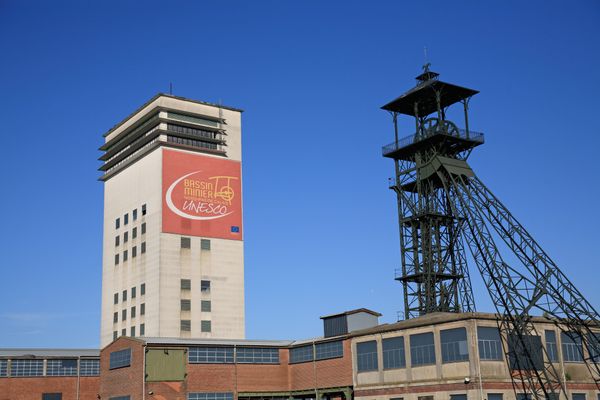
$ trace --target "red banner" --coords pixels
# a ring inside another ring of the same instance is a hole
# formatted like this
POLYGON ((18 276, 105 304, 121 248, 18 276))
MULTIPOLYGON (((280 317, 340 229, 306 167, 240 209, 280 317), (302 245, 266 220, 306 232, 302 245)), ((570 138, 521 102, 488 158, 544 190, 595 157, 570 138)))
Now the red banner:
POLYGON ((224 159, 163 149, 162 187, 163 191, 162 231, 168 233, 215 238, 242 240, 242 209, 241 186, 241 167, 240 162, 224 159))

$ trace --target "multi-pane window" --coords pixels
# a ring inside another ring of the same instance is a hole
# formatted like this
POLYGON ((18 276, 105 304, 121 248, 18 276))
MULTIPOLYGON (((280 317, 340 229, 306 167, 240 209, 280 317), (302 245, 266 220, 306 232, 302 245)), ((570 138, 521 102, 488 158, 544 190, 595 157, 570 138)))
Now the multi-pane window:
POLYGON ((204 312, 211 312, 211 301, 209 300, 202 300, 201 303, 201 311, 204 312))
POLYGON ((572 396, 572 400, 586 400, 586 394, 584 393, 573 393, 572 396))
POLYGON ((507 339, 509 360, 511 370, 539 370, 543 369, 543 362, 541 337, 537 335, 522 335, 520 336, 515 333, 509 334, 507 339))
POLYGON ((116 218, 115 223, 115 229, 119 229, 120 225, 120 218, 116 218))
POLYGON ((406 365, 405 356, 404 337, 395 337, 383 339, 382 343, 383 349, 383 368, 386 369, 404 368, 406 365))
POLYGON ((142 223, 141 228, 141 233, 142 235, 146 233, 146 223, 144 223, 146 222, 142 223))
POLYGON ((43 376, 43 359, 13 359, 11 362, 11 369, 10 373, 12 377, 38 376, 43 376))
POLYGON ((115 266, 116 265, 120 264, 119 263, 119 254, 115 254, 114 259, 115 266))
POLYGON ((487 396, 487 400, 503 400, 503 394, 501 393, 488 393, 487 396))
POLYGON ((188 400, 233 400, 233 393, 229 392, 225 392, 221 393, 188 393, 188 400))
POLYGON ((62 400, 62 393, 42 393, 42 400, 62 400))
POLYGON ((530 393, 517 393, 516 398, 516 400, 532 400, 532 397, 530 393))
POLYGON ((134 246, 132 248, 132 258, 135 258, 137 255, 137 248, 138 247, 134 246))
POLYGON ((587 335, 587 339, 586 346, 590 357, 594 363, 600 363, 600 333, 596 332, 597 333, 591 333, 587 335))
POLYGON ((494 327, 477 327, 479 356, 481 360, 503 360, 503 354, 501 338, 499 330, 494 327))
POLYGON ((211 332, 212 328, 212 324, 210 320, 201 320, 201 332, 211 332))
POLYGON ((137 209, 134 209, 132 212, 132 220, 135 221, 137 220, 138 213, 137 209))
POLYGON ((467 400, 467 395, 465 394, 451 394, 450 396, 450 400, 467 400))
POLYGON ((582 345, 581 337, 574 332, 564 333, 566 332, 561 332, 562 351, 563 355, 564 362, 583 362, 582 351, 583 350, 582 345))
POLYGON ((208 280, 201 280, 201 292, 210 292, 211 286, 211 282, 208 280))
POLYGON ((6 377, 8 373, 7 368, 8 370, 8 360, 4 359, 0 359, 0 377, 6 377))
POLYGON ((113 323, 117 323, 118 321, 118 312, 114 312, 113 317, 113 323))
POLYGON ((118 234, 115 238, 115 246, 119 246, 120 244, 120 237, 118 234))
POLYGON ((134 227, 132 230, 132 239, 136 239, 137 237, 137 227, 134 227))
POLYGON ((140 315, 145 315, 145 303, 141 303, 143 304, 140 304, 140 315))
POLYGON ((135 326, 132 326, 130 329, 130 335, 131 337, 135 337, 136 335, 136 330, 135 326))
POLYGON ((129 221, 129 216, 130 215, 126 214, 124 216, 124 225, 127 225, 129 221))
POLYGON ((127 310, 125 309, 123 310, 122 311, 122 321, 125 321, 127 318, 127 310))
POLYGON ((77 376, 77 359, 47 359, 46 376, 77 376))
POLYGON ((118 337, 118 333, 117 331, 113 331, 113 341, 117 339, 118 337))
POLYGON ((127 300, 127 290, 123 290, 122 295, 122 300, 123 302, 127 300))
POLYGON ((191 329, 191 321, 189 320, 181 320, 180 323, 180 330, 183 331, 190 331, 191 329))
POLYGON ((126 336, 126 330, 124 327, 121 332, 121 336, 126 336))
POLYGON ((143 204, 142 207, 142 214, 144 217, 147 213, 147 209, 146 204, 143 204))
POLYGON ((335 341, 331 342, 319 343, 315 345, 315 360, 321 360, 334 358, 343 357, 343 341, 335 341))
POLYGON ((190 311, 191 309, 191 300, 187 299, 184 299, 180 300, 180 305, 181 311, 190 311))
POLYGON ((123 255, 123 260, 124 262, 128 260, 128 250, 124 250, 123 255))
POLYGON ((252 363, 275 364, 279 364, 279 350, 276 348, 265 348, 243 347, 238 347, 236 351, 236 361, 239 363, 252 363))
POLYGON ((211 241, 208 239, 201 239, 201 250, 211 250, 211 241))
POLYGON ((191 280, 189 279, 181 279, 180 284, 180 286, 181 290, 191 290, 191 280))
POLYGON ((131 306, 130 316, 131 318, 135 318, 136 316, 136 308, 134 305, 132 308, 131 306))
POLYGON ((130 396, 129 395, 125 395, 123 396, 109 397, 109 400, 130 400, 130 396))
POLYGON ((128 233, 126 230, 123 234, 123 242, 126 243, 128 242, 128 233))
POLYGON ((131 297, 132 299, 136 298, 136 287, 132 287, 131 290, 131 297))
POLYGON ((549 361, 554 362, 558 362, 558 350, 556 336, 556 332, 553 330, 545 330, 546 351, 549 361))
POLYGON ((366 342, 359 343, 358 342, 356 346, 357 350, 357 371, 360 372, 378 370, 377 344, 375 340, 366 342))
POLYGON ((233 363, 234 357, 233 347, 189 347, 188 357, 189 363, 233 363))
POLYGON ((299 363, 311 361, 313 360, 313 348, 312 343, 311 345, 307 345, 291 348, 289 351, 289 355, 290 363, 299 363))
POLYGON ((189 237, 181 237, 180 240, 180 246, 181 248, 190 249, 191 247, 191 238, 189 237))
POLYGON ((145 295, 145 283, 142 283, 140 286, 140 293, 141 295, 145 295))
POLYGON ((141 323, 143 324, 140 324, 140 333, 139 331, 140 336, 144 336, 145 334, 145 324, 141 323))
POLYGON ((113 369, 130 366, 131 362, 131 349, 127 348, 119 351, 111 352, 110 355, 109 365, 109 369, 113 369))
POLYGON ((141 254, 145 254, 146 252, 146 242, 142 242, 140 246, 141 248, 141 254))
POLYGON ((100 372, 100 359, 80 359, 80 376, 99 376, 100 372))
POLYGON ((118 293, 114 293, 114 304, 118 304, 118 297, 119 299, 118 293))
POLYGON ((466 330, 464 327, 453 329, 443 330, 440 332, 440 336, 442 356, 442 362, 446 363, 463 361, 467 361, 469 358, 467 343, 467 337, 466 330))
POLYGON ((432 332, 410 335, 410 341, 411 363, 412 367, 417 366, 433 364, 436 362, 434 340, 434 336, 432 332))

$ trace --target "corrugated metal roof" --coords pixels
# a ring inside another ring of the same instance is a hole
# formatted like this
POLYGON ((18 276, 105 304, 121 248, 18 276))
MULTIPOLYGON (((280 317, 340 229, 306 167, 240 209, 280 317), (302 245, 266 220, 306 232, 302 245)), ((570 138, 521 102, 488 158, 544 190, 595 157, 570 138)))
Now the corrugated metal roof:
POLYGON ((100 353, 100 349, 59 349, 37 348, 16 348, 12 349, 6 348, 0 348, 0 357, 25 357, 29 356, 42 358, 47 357, 99 357, 100 353))

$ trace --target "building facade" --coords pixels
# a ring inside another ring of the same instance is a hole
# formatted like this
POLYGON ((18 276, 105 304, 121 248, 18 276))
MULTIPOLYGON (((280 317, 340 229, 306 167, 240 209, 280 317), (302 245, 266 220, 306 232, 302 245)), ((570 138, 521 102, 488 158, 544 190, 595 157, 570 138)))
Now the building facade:
POLYGON ((105 134, 100 181, 104 181, 104 210, 101 345, 106 345, 120 336, 244 338, 244 280, 241 175, 241 110, 160 94, 153 98, 105 134))

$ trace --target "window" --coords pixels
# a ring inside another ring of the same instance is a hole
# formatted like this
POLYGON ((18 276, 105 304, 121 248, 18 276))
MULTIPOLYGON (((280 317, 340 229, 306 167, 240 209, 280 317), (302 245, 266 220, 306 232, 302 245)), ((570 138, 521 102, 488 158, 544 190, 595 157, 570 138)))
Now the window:
POLYGON ((426 395, 428 396, 418 396, 417 399, 420 400, 434 400, 434 396, 430 395, 426 395))
POLYGON ((191 288, 191 280, 189 279, 181 279, 180 284, 181 291, 182 290, 190 290, 191 288))
POLYGON ((488 393, 487 396, 487 400, 503 400, 503 394, 501 393, 488 393))
POLYGON ((134 209, 132 212, 132 220, 135 221, 137 220, 137 209, 134 209))
POLYGON ((141 245, 141 254, 145 254, 146 252, 146 242, 142 242, 141 245))
POLYGON ((321 360, 334 358, 343 357, 343 341, 335 341, 331 342, 319 343, 315 345, 315 360, 321 360))
POLYGON ((144 223, 146 222, 142 223, 141 228, 141 232, 142 236, 144 234, 146 234, 146 223, 144 223))
POLYGON ((119 254, 115 254, 115 265, 118 265, 119 263, 119 254))
POLYGON ((128 250, 125 250, 123 253, 123 262, 127 261, 128 257, 128 250))
POLYGON ((137 237, 137 227, 134 227, 132 230, 132 239, 136 239, 137 237))
POLYGON ((118 337, 118 333, 117 331, 113 331, 113 341, 115 341, 118 337))
POLYGON ((274 364, 279 364, 279 349, 275 348, 265 348, 243 347, 238 347, 236 351, 236 361, 239 363, 251 363, 274 364))
POLYGON ((141 323, 143 324, 140 324, 140 336, 144 336, 145 334, 145 324, 141 323))
POLYGON ((121 336, 126 336, 126 330, 127 329, 123 328, 121 334, 121 336))
POLYGON ((211 321, 209 320, 201 320, 201 332, 211 332, 211 321))
POLYGON ((584 393, 573 393, 572 396, 572 400, 586 400, 586 394, 584 393))
POLYGON ((131 318, 135 318, 136 316, 136 308, 134 305, 132 308, 131 306, 130 316, 131 318))
POLYGON ((147 213, 147 211, 146 204, 143 204, 142 207, 142 214, 144 217, 147 213))
POLYGON ((360 372, 378 370, 377 344, 375 340, 366 342, 357 343, 357 371, 360 372))
POLYGON ((109 400, 130 400, 130 396, 128 395, 123 396, 111 397, 110 396, 109 400))
POLYGON ((128 242, 128 233, 126 230, 123 234, 123 242, 126 243, 128 242))
POLYGON ((572 332, 567 333, 565 332, 561 332, 562 349, 564 362, 583 362, 582 351, 582 344, 581 337, 576 334, 578 333, 572 332))
POLYGON ((120 218, 116 218, 115 223, 115 229, 119 229, 120 227, 120 218))
POLYGON ((232 347, 190 347, 188 357, 189 363, 233 363, 234 356, 232 347))
POLYGON ((189 320, 181 320, 180 323, 180 330, 183 331, 190 331, 191 329, 191 321, 189 320))
POLYGON ((11 362, 11 371, 10 373, 12 377, 39 376, 43 375, 43 359, 13 359, 11 362))
POLYGON ((188 393, 188 400, 233 400, 233 393, 229 392, 224 392, 226 393, 188 393))
POLYGON ((8 374, 8 360, 4 359, 0 359, 0 377, 6 377, 8 374))
POLYGON ((404 368, 406 365, 405 356, 404 337, 395 337, 383 339, 382 343, 383 349, 383 368, 386 369, 404 368))
POLYGON ((125 309, 126 310, 122 310, 122 321, 125 321, 127 318, 127 310, 125 309))
POLYGON ((312 344, 310 345, 306 345, 293 348, 290 349, 289 352, 290 363, 299 363, 311 361, 313 360, 313 348, 312 344))
POLYGON ((43 393, 42 396, 42 400, 62 400, 62 393, 43 393))
POLYGON ((140 293, 141 295, 145 295, 145 283, 142 283, 140 287, 140 293))
POLYGON ((465 394, 450 394, 450 400, 467 400, 467 395, 465 394))
POLYGON ((80 359, 80 376, 99 376, 100 372, 100 359, 80 359))
POLYGON ((127 348, 119 351, 111 352, 110 355, 109 365, 109 369, 114 369, 119 368, 126 367, 130 366, 131 362, 131 349, 127 348))
POLYGON ((120 236, 117 235, 115 238, 115 246, 119 246, 120 244, 120 236))
POLYGON ((502 344, 499 330, 494 327, 477 327, 478 342, 479 356, 481 360, 503 360, 503 355, 502 344))
POLYGON ((201 280, 201 292, 210 292, 211 286, 211 282, 208 280, 201 280))
POLYGON ((46 369, 46 376, 77 376, 77 359, 48 359, 46 369))
POLYGON ((552 330, 546 330, 545 333, 546 349, 549 361, 554 362, 558 362, 558 354, 556 336, 556 332, 552 330))
POLYGON ((136 298, 136 287, 132 287, 131 290, 131 297, 132 299, 136 298))
POLYGON ((522 335, 520 340, 517 333, 512 333, 508 335, 508 350, 510 366, 511 370, 539 370, 543 369, 543 361, 541 337, 536 335, 522 335))
POLYGON ((201 311, 204 312, 211 312, 211 301, 206 300, 202 300, 201 303, 201 311))
POLYGON ((442 362, 445 363, 467 361, 469 358, 467 343, 467 336, 465 328, 457 328, 455 329, 442 330, 440 334, 442 357, 442 362))
POLYGON ((124 225, 127 225, 129 221, 129 216, 130 215, 126 214, 124 216, 124 225))
POLYGON ((191 238, 189 237, 181 237, 180 240, 180 244, 181 248, 190 249, 191 247, 191 238))
POLYGON ((201 250, 211 250, 211 241, 208 239, 201 239, 201 250))
POLYGON ((532 400, 532 397, 530 393, 517 393, 516 400, 532 400))
POLYGON ((113 323, 117 323, 118 321, 118 312, 114 312, 113 317, 113 323))
POLYGON ((135 337, 136 335, 136 330, 135 326, 132 326, 130 329, 130 335, 131 337, 135 337))
POLYGON ((191 309, 191 301, 188 299, 184 299, 180 300, 180 305, 181 311, 190 311, 191 309))
POLYGON ((140 315, 145 315, 145 303, 141 303, 143 304, 140 304, 140 315))
POLYGON ((410 341, 411 363, 412 367, 417 366, 435 364, 436 360, 435 354, 434 337, 433 332, 411 335, 410 336, 410 341))
POLYGON ((127 299, 127 290, 123 290, 122 295, 122 300, 124 303, 127 299))
POLYGON ((119 299, 118 293, 115 293, 114 296, 114 304, 118 304, 118 297, 119 299))
POLYGON ((138 247, 134 246, 132 248, 132 258, 135 258, 137 255, 137 248, 138 247))
POLYGON ((588 334, 586 346, 590 357, 594 363, 600 363, 600 333, 596 332, 597 333, 592 333, 588 334))

